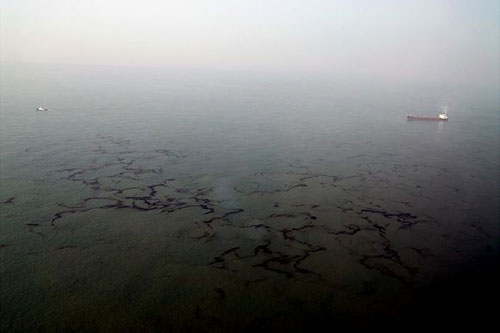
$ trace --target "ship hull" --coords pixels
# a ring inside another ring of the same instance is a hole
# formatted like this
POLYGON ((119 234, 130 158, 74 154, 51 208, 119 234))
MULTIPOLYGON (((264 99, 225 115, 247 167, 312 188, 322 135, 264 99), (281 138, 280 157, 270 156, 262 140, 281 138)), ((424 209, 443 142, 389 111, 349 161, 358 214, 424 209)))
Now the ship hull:
POLYGON ((409 120, 422 120, 439 121, 446 121, 449 119, 445 119, 438 117, 422 116, 418 116, 408 115, 407 118, 409 120))

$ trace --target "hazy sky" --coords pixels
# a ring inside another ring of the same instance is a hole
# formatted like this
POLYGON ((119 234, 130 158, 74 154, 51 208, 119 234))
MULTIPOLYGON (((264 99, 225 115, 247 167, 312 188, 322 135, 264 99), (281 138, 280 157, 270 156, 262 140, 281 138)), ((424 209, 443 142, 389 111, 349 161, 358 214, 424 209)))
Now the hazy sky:
POLYGON ((498 73, 499 23, 499 5, 497 0, 289 0, 185 0, 169 1, 139 0, 0 0, 1 8, 1 61, 132 65, 282 71, 309 71, 341 76, 356 75, 416 79, 496 82, 498 73))

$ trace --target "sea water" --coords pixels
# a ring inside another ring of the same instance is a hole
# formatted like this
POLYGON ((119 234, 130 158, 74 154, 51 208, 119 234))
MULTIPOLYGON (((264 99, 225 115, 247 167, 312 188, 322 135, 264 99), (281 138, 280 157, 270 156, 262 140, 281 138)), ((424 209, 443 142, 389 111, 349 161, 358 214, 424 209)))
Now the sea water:
POLYGON ((432 289, 460 274, 483 276, 498 260, 499 117, 497 95, 487 89, 418 84, 389 85, 303 76, 125 67, 2 64, 0 133, 1 219, 1 330, 178 330, 264 328, 297 329, 318 321, 336 325, 411 317, 422 301, 421 295, 433 295, 432 289), (443 107, 448 108, 449 122, 406 121, 406 113, 437 115, 443 107), (47 107, 49 111, 35 111, 37 106, 47 107))

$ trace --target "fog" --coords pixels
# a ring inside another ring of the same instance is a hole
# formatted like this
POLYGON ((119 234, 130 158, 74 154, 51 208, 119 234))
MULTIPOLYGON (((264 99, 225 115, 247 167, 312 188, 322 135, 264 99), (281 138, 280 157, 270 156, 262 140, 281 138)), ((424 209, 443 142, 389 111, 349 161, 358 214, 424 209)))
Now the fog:
POLYGON ((309 73, 340 78, 362 78, 467 84, 498 85, 499 9, 497 1, 435 0, 330 1, 264 0, 217 1, 199 0, 170 1, 90 0, 1 0, 1 62, 16 62, 157 66, 175 68, 193 68, 294 73, 309 73))

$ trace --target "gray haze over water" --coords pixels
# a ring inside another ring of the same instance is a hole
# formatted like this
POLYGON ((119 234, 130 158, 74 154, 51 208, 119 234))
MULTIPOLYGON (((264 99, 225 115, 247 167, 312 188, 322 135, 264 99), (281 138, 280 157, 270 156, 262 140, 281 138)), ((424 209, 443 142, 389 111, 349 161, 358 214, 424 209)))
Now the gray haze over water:
POLYGON ((225 0, 211 1, 197 0, 177 1, 89 0, 85 1, 71 0, 0 0, 0 33, 1 61, 117 65, 162 66, 173 68, 202 68, 293 73, 302 72, 345 79, 376 79, 380 81, 421 81, 427 83, 466 84, 498 84, 499 12, 498 0, 471 1, 463 0, 382 0, 378 1, 318 0, 307 1, 291 0, 251 0, 235 1, 225 0))

